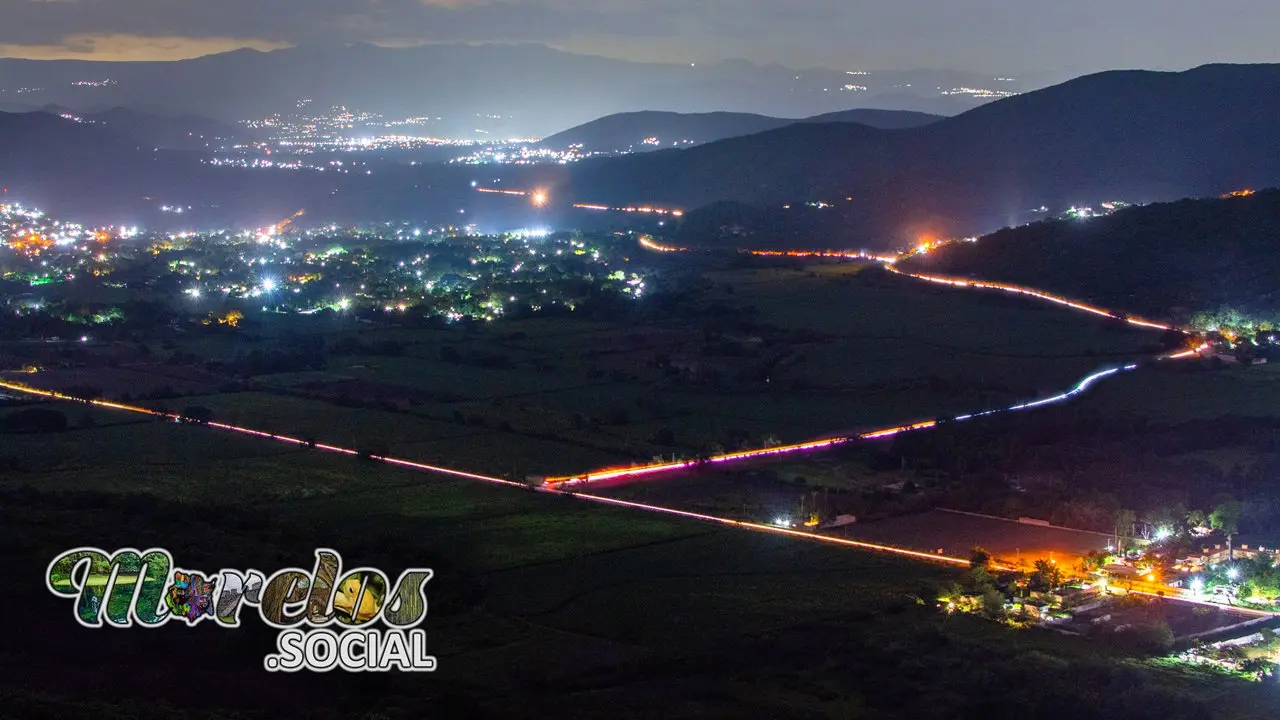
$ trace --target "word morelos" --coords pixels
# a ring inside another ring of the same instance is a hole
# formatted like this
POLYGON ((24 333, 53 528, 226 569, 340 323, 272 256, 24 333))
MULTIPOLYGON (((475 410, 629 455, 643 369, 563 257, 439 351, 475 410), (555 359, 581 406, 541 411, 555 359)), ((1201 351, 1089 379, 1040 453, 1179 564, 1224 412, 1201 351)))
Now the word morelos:
POLYGON ((85 547, 68 550, 50 563, 46 576, 47 587, 57 596, 76 599, 75 620, 85 627, 156 627, 180 617, 190 626, 209 618, 222 627, 240 627, 239 614, 244 606, 256 607, 264 624, 284 631, 278 639, 279 655, 268 656, 263 664, 269 671, 328 670, 337 667, 353 671, 402 670, 435 670, 435 658, 425 655, 425 633, 409 630, 422 622, 427 612, 426 583, 434 576, 431 569, 406 569, 392 586, 383 572, 373 568, 357 568, 343 573, 341 556, 332 549, 316 549, 313 569, 285 568, 269 576, 257 570, 225 570, 212 574, 175 567, 171 553, 163 549, 138 550, 127 548, 110 553, 97 548, 85 547), (314 628, 345 625, 347 632, 320 631, 306 632, 294 629, 304 625, 314 628), (363 627, 378 619, 392 629, 382 632, 363 627))

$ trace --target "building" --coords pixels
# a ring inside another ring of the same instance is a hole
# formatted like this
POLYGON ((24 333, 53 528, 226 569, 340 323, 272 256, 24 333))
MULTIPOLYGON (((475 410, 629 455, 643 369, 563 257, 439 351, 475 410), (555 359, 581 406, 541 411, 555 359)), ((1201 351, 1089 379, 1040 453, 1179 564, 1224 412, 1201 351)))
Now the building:
POLYGON ((1225 543, 1216 543, 1211 546, 1204 546, 1199 554, 1179 559, 1177 564, 1192 570, 1200 568, 1218 565, 1230 561, 1232 554, 1236 560, 1245 559, 1254 560, 1263 555, 1269 555, 1280 552, 1280 548, 1277 544, 1272 542, 1260 543, 1256 540, 1237 538, 1230 553, 1225 543))

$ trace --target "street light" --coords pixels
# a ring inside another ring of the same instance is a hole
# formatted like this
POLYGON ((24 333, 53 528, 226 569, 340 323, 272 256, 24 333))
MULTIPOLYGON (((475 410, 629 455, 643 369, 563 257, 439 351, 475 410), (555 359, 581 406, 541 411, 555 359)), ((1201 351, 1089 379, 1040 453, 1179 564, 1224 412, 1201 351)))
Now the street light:
POLYGON ((1240 572, 1238 568, 1232 567, 1227 570, 1226 574, 1228 578, 1233 581, 1237 580, 1240 576, 1240 572))

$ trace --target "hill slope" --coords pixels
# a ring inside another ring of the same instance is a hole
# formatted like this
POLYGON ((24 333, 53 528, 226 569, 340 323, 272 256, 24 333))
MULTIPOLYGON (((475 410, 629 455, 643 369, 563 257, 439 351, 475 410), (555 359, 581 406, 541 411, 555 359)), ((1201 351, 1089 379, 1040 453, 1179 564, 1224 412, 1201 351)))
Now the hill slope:
POLYGON ((145 113, 119 107, 100 112, 81 115, 83 120, 103 126, 112 133, 129 138, 143 145, 161 149, 184 150, 207 150, 252 141, 251 136, 233 126, 206 118, 188 115, 170 116, 145 113))
POLYGON ((773 205, 811 200, 839 201, 834 211, 865 240, 892 243, 902 240, 905 229, 923 225, 941 233, 967 233, 1016 223, 1024 211, 1043 205, 1065 205, 1109 199, 1143 202, 1209 195, 1242 186, 1266 186, 1280 183, 1280 80, 1280 65, 1207 66, 1180 73, 1127 71, 1102 73, 997 102, 921 127, 883 132, 855 124, 798 124, 752 136, 725 140, 698 147, 582 163, 573 173, 573 189, 591 202, 628 203, 649 202, 691 208, 726 199, 773 205))
POLYGON ((655 111, 645 111, 610 115, 556 134, 543 140, 541 145, 559 149, 579 145, 588 151, 610 152, 619 151, 644 151, 703 144, 718 140, 755 134, 802 122, 853 122, 884 129, 920 126, 939 120, 941 116, 905 111, 854 109, 823 114, 806 119, 780 118, 748 113, 682 113, 655 111), (655 141, 646 145, 647 138, 655 141))
POLYGON ((1280 229, 1280 190, 1267 190, 1247 197, 1182 201, 1129 208, 1105 217, 1048 221, 994 233, 974 243, 956 243, 929 255, 914 257, 903 266, 916 271, 985 278, 1033 286, 1092 301, 1116 309, 1187 322, 1197 313, 1213 313, 1226 306, 1266 319, 1280 321, 1280 255, 1276 252, 1280 229))

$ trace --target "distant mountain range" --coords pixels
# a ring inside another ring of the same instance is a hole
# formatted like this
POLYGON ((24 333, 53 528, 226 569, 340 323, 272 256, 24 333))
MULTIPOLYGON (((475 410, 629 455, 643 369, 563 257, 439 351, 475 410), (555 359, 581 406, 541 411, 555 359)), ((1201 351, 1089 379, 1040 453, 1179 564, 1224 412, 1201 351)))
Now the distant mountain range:
POLYGON ((387 121, 420 118, 419 132, 440 136, 539 137, 613 113, 654 109, 683 112, 729 111, 803 117, 855 107, 912 110, 943 114, 959 113, 1005 93, 1025 91, 1049 83, 1050 78, 997 79, 987 75, 947 71, 875 72, 795 69, 733 61, 704 64, 639 63, 564 52, 533 44, 497 45, 437 44, 395 49, 356 44, 344 46, 308 46, 269 52, 245 50, 174 62, 114 62, 0 60, 0 104, 61 105, 78 111, 119 106, 161 115, 196 115, 230 123, 294 111, 299 101, 311 99, 310 108, 338 106, 383 115, 387 121))
POLYGON ((240 224, 257 217, 308 208, 308 220, 363 221, 406 217, 485 222, 491 209, 529 210, 528 203, 474 192, 471 182, 547 190, 553 202, 534 219, 545 223, 573 203, 666 205, 686 210, 681 232, 697 234, 697 241, 766 245, 778 243, 875 248, 900 246, 921 234, 968 235, 1024 222, 1032 209, 1119 200, 1138 203, 1217 194, 1237 188, 1280 186, 1280 65, 1216 65, 1179 73, 1128 71, 1102 73, 1000 101, 922 126, 885 130, 851 122, 804 123, 693 147, 593 160, 565 166, 410 166, 390 159, 369 167, 371 174, 217 168, 202 164, 202 153, 156 150, 157 146, 110 131, 111 126, 76 123, 48 115, 0 115, 0 182, 78 218, 135 217, 137 208, 169 203, 206 209, 183 220, 240 224))
MULTIPOLYGON (((649 203, 693 209, 720 201, 737 201, 780 212, 784 204, 800 206, 809 201, 830 203, 823 226, 840 230, 819 238, 829 244, 892 245, 919 233, 965 234, 1022 222, 1029 210, 1045 205, 1064 207, 1109 199, 1142 202, 1215 194, 1238 187, 1280 185, 1280 65, 1213 65, 1179 73, 1120 71, 1097 74, 997 102, 920 127, 888 131, 851 123, 800 124, 692 148, 581 162, 556 191, 582 203, 649 203)), ((720 226, 744 225, 727 216, 720 226)))
POLYGON ((799 119, 780 118, 748 113, 715 112, 711 113, 680 113, 656 111, 645 111, 610 115, 556 134, 543 140, 541 146, 562 150, 576 145, 589 152, 623 152, 649 151, 674 147, 689 147, 728 138, 755 134, 802 122, 852 122, 882 129, 893 129, 922 126, 938 120, 941 116, 908 111, 853 109, 799 119))

